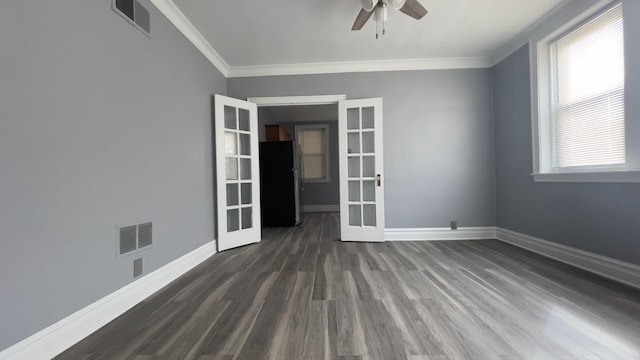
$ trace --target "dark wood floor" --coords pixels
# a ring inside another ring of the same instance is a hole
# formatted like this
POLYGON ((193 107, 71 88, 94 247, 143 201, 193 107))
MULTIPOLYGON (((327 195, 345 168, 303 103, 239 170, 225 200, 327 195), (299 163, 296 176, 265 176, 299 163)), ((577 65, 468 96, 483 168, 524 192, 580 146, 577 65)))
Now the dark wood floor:
POLYGON ((302 227, 266 229, 261 243, 217 254, 58 357, 66 359, 392 359, 640 359, 640 292, 614 283, 495 240, 442 242, 346 243, 338 241, 338 214, 327 213, 307 216, 302 227))

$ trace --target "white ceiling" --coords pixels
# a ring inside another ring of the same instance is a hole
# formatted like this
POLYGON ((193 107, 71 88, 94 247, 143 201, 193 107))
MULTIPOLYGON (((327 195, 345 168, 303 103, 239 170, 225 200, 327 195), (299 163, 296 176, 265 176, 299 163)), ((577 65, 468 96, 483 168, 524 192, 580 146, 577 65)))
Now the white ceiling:
POLYGON ((488 58, 522 31, 557 5, 565 0, 420 0, 429 12, 422 20, 418 21, 390 8, 387 24, 387 35, 375 40, 375 22, 373 18, 359 31, 350 31, 351 27, 360 8, 360 0, 271 0, 267 1, 249 0, 228 1, 212 0, 174 0, 175 4, 198 31, 231 68, 236 67, 358 61, 448 58, 488 58))

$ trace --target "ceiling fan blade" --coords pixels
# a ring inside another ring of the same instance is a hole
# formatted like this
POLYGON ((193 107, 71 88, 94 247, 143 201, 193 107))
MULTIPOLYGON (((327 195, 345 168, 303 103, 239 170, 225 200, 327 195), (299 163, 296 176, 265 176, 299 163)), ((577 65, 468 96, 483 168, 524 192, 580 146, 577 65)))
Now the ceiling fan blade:
POLYGON ((374 11, 369 12, 363 9, 361 9, 352 27, 352 30, 360 30, 374 13, 374 11))
POLYGON ((416 0, 406 0, 406 1, 403 7, 398 10, 414 18, 419 20, 427 14, 427 10, 416 0))

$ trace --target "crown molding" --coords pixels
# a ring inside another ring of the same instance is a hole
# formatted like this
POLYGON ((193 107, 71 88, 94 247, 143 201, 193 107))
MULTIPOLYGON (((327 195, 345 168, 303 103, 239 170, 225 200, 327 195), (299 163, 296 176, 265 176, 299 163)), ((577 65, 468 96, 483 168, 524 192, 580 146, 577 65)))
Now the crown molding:
POLYGON ((233 66, 230 70, 229 77, 248 77, 317 74, 364 72, 399 71, 422 70, 459 69, 476 68, 484 68, 491 67, 491 59, 487 57, 466 57, 462 58, 435 58, 413 59, 379 60, 348 61, 338 62, 306 63, 248 66, 233 66))
POLYGON ((153 5, 193 44, 211 63, 218 70, 226 77, 229 77, 230 67, 223 58, 187 18, 172 0, 150 0, 153 5))
POLYGON ((172 0, 149 0, 226 78, 317 74, 364 72, 402 71, 488 68, 494 65, 493 58, 484 56, 476 57, 432 58, 352 61, 284 64, 245 66, 230 66, 189 20, 172 0))
POLYGON ((540 38, 564 22, 568 21, 572 17, 591 6, 599 0, 563 0, 542 16, 492 53, 490 57, 490 66, 493 67, 505 59, 523 46, 527 44, 533 39, 540 38))

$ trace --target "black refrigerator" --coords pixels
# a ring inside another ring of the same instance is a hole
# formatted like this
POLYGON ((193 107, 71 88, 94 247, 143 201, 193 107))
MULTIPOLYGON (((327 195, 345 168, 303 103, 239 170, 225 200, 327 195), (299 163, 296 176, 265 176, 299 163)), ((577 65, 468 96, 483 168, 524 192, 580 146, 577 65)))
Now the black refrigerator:
POLYGON ((295 141, 260 142, 260 170, 261 192, 261 208, 262 226, 267 227, 281 227, 298 225, 301 220, 300 197, 300 165, 299 152, 295 141))

